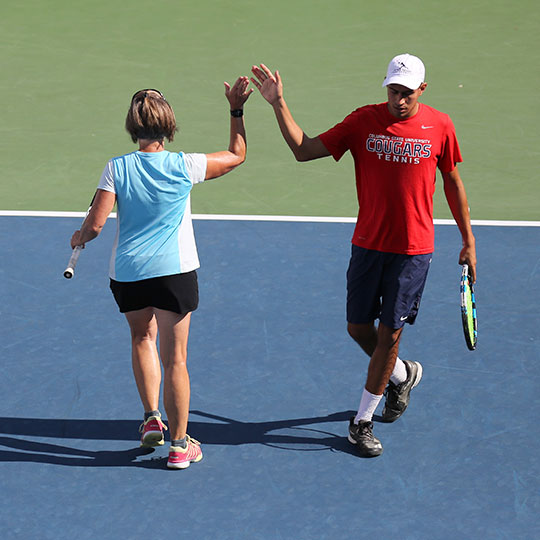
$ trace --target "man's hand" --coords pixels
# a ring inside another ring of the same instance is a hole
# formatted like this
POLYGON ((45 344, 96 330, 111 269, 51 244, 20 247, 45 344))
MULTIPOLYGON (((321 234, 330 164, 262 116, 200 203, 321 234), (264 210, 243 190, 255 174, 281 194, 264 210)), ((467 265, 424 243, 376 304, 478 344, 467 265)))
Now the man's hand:
POLYGON ((476 257, 476 252, 475 245, 470 246, 466 245, 462 248, 460 253, 459 260, 459 264, 468 264, 471 277, 474 284, 476 281, 476 266, 477 262, 476 257))
POLYGON ((273 105, 280 101, 283 96, 283 85, 278 71, 276 70, 274 75, 266 65, 260 63, 260 66, 252 66, 252 72, 255 78, 252 77, 251 80, 260 92, 264 99, 273 105))

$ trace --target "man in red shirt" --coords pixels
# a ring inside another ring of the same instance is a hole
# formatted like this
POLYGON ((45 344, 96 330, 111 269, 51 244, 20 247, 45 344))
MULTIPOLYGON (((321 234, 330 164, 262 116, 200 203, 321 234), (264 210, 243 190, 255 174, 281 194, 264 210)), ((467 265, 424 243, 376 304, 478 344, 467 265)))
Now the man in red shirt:
POLYGON ((347 150, 354 157, 359 213, 352 241, 352 253, 347 275, 347 317, 349 334, 370 357, 367 379, 357 414, 350 420, 348 437, 362 457, 370 457, 382 454, 382 445, 372 432, 374 411, 386 392, 386 399, 381 420, 391 423, 401 416, 408 405, 411 391, 422 379, 421 363, 399 359, 398 350, 404 323, 413 324, 417 314, 434 247, 433 198, 437 168, 441 171, 446 199, 462 236, 463 244, 459 257, 460 264, 468 263, 474 281, 476 277, 476 254, 466 193, 456 165, 462 160, 453 125, 449 116, 417 101, 426 89, 424 65, 420 59, 406 53, 391 59, 383 85, 387 90, 388 101, 377 105, 368 105, 355 110, 336 126, 313 138, 307 136, 294 120, 283 96, 283 85, 278 70, 274 73, 263 64, 252 68, 252 81, 273 108, 281 133, 298 161, 307 161, 329 156, 338 161, 347 150))

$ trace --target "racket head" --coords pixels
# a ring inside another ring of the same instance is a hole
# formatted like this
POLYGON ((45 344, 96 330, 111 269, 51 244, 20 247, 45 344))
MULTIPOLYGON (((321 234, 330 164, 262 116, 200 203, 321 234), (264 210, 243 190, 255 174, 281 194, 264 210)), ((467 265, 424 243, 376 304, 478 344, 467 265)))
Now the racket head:
POLYGON ((468 349, 472 351, 476 349, 477 341, 477 323, 476 306, 474 290, 474 286, 469 271, 468 265, 464 264, 462 269, 460 285, 461 309, 463 329, 466 342, 468 349))

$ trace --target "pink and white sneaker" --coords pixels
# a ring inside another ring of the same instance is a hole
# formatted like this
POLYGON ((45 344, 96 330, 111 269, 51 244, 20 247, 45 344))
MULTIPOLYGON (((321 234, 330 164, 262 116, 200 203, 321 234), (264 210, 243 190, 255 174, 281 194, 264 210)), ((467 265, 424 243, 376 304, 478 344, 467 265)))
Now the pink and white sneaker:
POLYGON ((177 447, 171 446, 170 448, 167 467, 171 469, 184 469, 190 466, 191 463, 195 463, 201 461, 202 457, 202 453, 199 442, 187 436, 187 444, 186 448, 177 447))
POLYGON ((164 444, 163 430, 167 430, 166 426, 162 421, 160 416, 150 416, 147 420, 142 423, 139 430, 142 434, 140 446, 143 447, 149 447, 160 446, 164 444))

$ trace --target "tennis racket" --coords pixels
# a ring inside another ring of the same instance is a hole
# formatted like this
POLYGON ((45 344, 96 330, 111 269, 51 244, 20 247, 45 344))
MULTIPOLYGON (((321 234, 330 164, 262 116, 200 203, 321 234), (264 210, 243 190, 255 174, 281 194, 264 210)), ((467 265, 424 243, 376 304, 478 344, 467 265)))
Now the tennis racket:
POLYGON ((477 342, 477 318, 474 288, 467 264, 464 264, 462 269, 460 286, 461 304, 461 309, 463 328, 466 343, 469 350, 475 350, 477 342))
MULTIPOLYGON (((71 256, 69 260, 66 268, 64 271, 63 275, 66 279, 70 279, 73 277, 74 273, 80 254, 82 250, 82 246, 76 246, 73 250, 71 256)), ((91 209, 94 202, 96 195, 97 191, 93 197, 89 207, 86 213, 81 225, 81 229, 91 209)))

